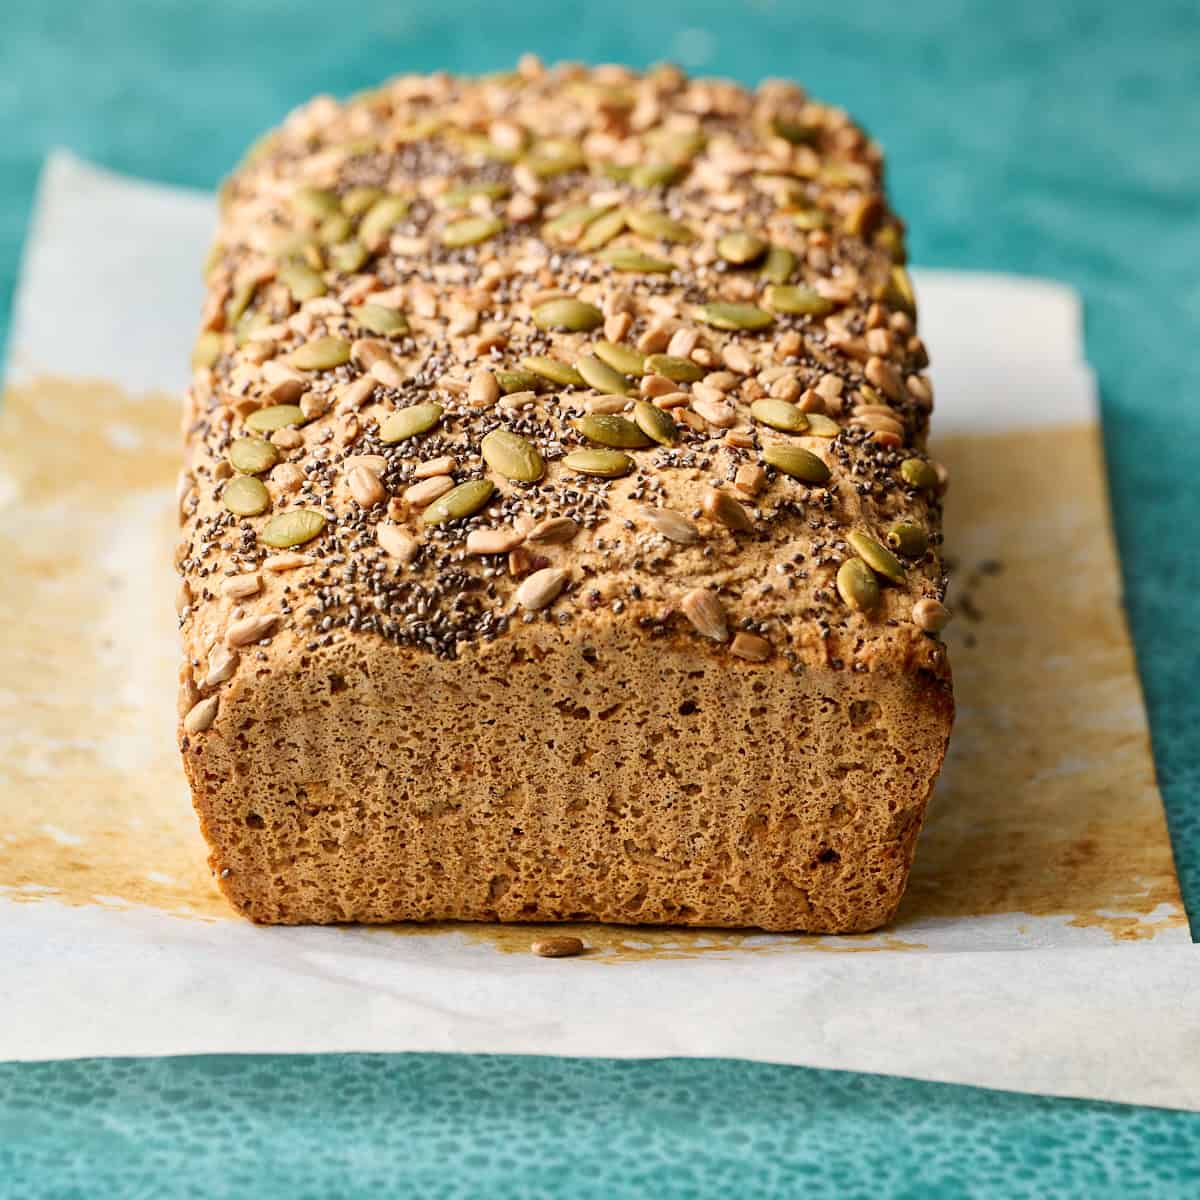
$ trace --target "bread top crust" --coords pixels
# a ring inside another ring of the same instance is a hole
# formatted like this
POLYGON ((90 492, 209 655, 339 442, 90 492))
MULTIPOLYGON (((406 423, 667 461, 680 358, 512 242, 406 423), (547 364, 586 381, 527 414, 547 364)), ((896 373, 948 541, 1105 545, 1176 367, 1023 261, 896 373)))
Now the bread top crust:
POLYGON ((880 152, 842 112, 813 102, 793 83, 765 82, 754 91, 661 68, 642 76, 618 67, 543 66, 527 58, 512 75, 479 79, 406 76, 345 103, 317 97, 255 147, 226 185, 185 418, 188 457, 180 488, 179 602, 186 654, 182 710, 192 723, 250 650, 273 639, 315 650, 358 632, 445 657, 477 652, 531 623, 631 622, 649 636, 702 638, 713 652, 781 666, 930 671, 949 680, 944 648, 934 636, 946 587, 940 552, 942 472, 924 454, 932 396, 903 257, 903 227, 885 204, 880 152))

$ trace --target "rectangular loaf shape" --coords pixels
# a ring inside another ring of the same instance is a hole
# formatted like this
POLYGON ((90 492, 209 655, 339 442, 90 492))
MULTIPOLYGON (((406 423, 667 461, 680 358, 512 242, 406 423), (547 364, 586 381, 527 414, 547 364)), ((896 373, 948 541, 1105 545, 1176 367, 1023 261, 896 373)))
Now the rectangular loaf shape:
POLYGON ((751 90, 662 67, 643 75, 617 67, 544 66, 527 57, 510 76, 401 78, 342 104, 318 97, 257 144, 225 186, 185 416, 186 464, 180 490, 181 751, 219 885, 239 912, 265 923, 459 919, 668 923, 850 933, 886 924, 898 906, 953 718, 940 531, 944 473, 925 453, 932 396, 904 257, 903 226, 886 204, 879 149, 842 113, 777 80, 751 90))

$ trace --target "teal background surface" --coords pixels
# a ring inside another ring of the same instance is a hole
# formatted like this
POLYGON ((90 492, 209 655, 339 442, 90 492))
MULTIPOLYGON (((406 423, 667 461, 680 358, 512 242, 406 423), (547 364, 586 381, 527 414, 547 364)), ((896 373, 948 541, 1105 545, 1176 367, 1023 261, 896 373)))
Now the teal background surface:
MULTIPOLYGON (((1005 270, 1057 277, 1079 288, 1086 302, 1088 354, 1100 377, 1115 524, 1161 784, 1193 931, 1200 916, 1200 687, 1200 541, 1195 518, 1200 494, 1200 6, 1193 0, 953 0, 793 3, 724 1, 495 4, 359 0, 353 6, 301 0, 18 0, 5 6, 0 28, 0 330, 3 334, 39 164, 54 144, 145 178, 211 187, 256 134, 317 90, 344 94, 398 71, 504 69, 526 48, 551 58, 644 63, 670 57, 692 70, 742 79, 786 74, 854 112, 887 148, 895 204, 910 219, 913 260, 921 265, 1005 270)), ((645 1196, 1178 1196, 1198 1194, 1197 1117, 850 1075, 719 1061, 636 1063, 421 1056, 203 1059, 0 1066, 0 1196, 645 1196)))

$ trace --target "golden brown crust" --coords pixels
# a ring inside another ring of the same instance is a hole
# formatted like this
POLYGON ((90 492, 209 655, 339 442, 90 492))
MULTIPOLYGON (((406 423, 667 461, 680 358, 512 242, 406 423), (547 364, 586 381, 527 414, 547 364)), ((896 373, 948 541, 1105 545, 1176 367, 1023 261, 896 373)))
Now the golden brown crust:
POLYGON ((290 117, 228 184, 187 416, 188 463, 181 487, 182 746, 197 805, 228 895, 255 919, 274 921, 425 918, 602 919, 855 929, 884 921, 899 899, 924 805, 949 734, 949 667, 928 615, 943 597, 938 474, 923 452, 931 396, 902 258, 901 226, 883 201, 879 154, 846 118, 778 82, 749 93, 729 83, 525 63, 510 80, 400 79, 343 107, 321 98, 290 117), (478 743, 467 776, 398 746, 421 739, 478 743), (832 747, 813 757, 792 732, 801 717, 810 737, 857 746, 845 785, 832 747), (524 762, 514 740, 523 729, 570 737, 570 760, 533 739, 524 762), (651 883, 644 845, 663 846, 676 889, 651 883), (704 722, 677 722, 690 687, 703 695, 704 722), (857 551, 864 582, 848 595, 837 571, 857 551), (431 796, 454 797, 454 819, 426 820, 431 796), (504 901, 479 891, 481 877, 505 876, 504 901), (766 834, 739 841, 739 822, 762 819, 766 834), (499 870, 513 836, 531 853, 499 870), (589 767, 617 755, 619 783, 589 767), (554 856, 574 882, 559 896, 554 856), (605 668, 579 671, 585 649, 605 668))

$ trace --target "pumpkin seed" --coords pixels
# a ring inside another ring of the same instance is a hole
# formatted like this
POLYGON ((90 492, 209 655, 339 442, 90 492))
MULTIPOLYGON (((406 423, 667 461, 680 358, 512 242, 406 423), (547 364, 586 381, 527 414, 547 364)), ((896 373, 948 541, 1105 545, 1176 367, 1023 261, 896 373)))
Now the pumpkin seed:
POLYGON ((901 522, 892 526, 887 532, 886 539, 889 547, 904 557, 914 559, 921 558, 928 548, 928 538, 924 529, 912 523, 901 522))
POLYGON ((817 316, 824 316, 833 310, 833 303, 810 288, 800 285, 771 285, 765 289, 764 301, 773 311, 782 313, 817 316))
POLYGON ((840 425, 825 414, 817 413, 806 413, 808 424, 807 436, 812 436, 826 438, 836 438, 841 431, 840 425))
POLYGON ((220 356, 222 351, 222 337, 220 333, 215 331, 205 331, 198 335, 193 347, 191 364, 194 369, 207 368, 213 366, 220 356))
POLYGON ((751 416, 756 420, 770 427, 784 432, 801 433, 809 428, 808 416, 795 405, 782 399, 762 398, 751 404, 751 416))
POLYGON ((301 187, 293 194, 292 205, 297 212, 315 219, 319 219, 340 212, 340 199, 334 192, 313 187, 301 187))
POLYGON ((577 361, 575 365, 577 370, 587 384, 602 394, 627 395, 631 392, 631 383, 624 375, 595 356, 585 356, 577 361))
POLYGON ((876 577, 866 563, 857 558, 849 558, 841 565, 836 576, 837 589, 844 602, 852 609, 864 613, 872 611, 879 604, 880 590, 876 577))
POLYGON ((621 271, 647 273, 671 273, 676 267, 671 261, 650 255, 631 247, 618 246, 605 249, 598 255, 602 260, 617 270, 621 271))
POLYGON ((634 407, 634 420, 641 431, 654 442, 669 446, 674 444, 678 437, 678 426, 669 413, 646 400, 637 400, 634 407))
POLYGON ((922 459, 910 458, 903 461, 900 468, 902 479, 912 487, 924 490, 930 490, 936 488, 938 481, 937 474, 932 465, 922 459))
POLYGON ((626 213, 619 209, 604 214, 589 224, 577 241, 576 246, 581 252, 590 253, 603 247, 626 228, 626 213))
POLYGON ((359 271, 369 258, 369 252, 361 242, 355 241, 349 241, 333 247, 329 250, 329 259, 332 266, 341 273, 350 274, 359 271))
POLYGON ((256 516, 266 511, 270 504, 270 495, 264 484, 253 475, 243 474, 230 479, 222 491, 222 502, 227 510, 239 516, 256 516))
POLYGON ((798 263, 795 254, 785 247, 777 246, 770 246, 760 272, 761 277, 771 283, 778 284, 785 284, 793 273, 798 263))
POLYGON ((558 359, 547 356, 528 356, 522 359, 522 367, 537 376, 561 387, 583 386, 583 378, 573 366, 558 359))
POLYGON ((875 245, 884 250, 896 265, 903 265, 907 256, 902 232, 895 224, 886 224, 875 233, 874 240, 875 245))
POLYGON ((645 361, 645 373, 657 374, 676 382, 696 382, 702 379, 706 373, 704 369, 690 359, 664 354, 652 354, 645 361))
POLYGON ((476 182, 451 188, 437 197, 437 203, 444 208, 459 209, 467 207, 475 197, 482 196, 492 199, 504 198, 510 194, 511 188, 506 184, 499 182, 476 182))
POLYGON ((505 227, 505 222, 498 218, 487 216, 473 216, 451 223, 444 228, 441 235, 442 244, 451 248, 458 248, 476 245, 500 233, 505 227))
POLYGON ((592 413, 576 420, 572 423, 588 440, 603 446, 620 449, 644 448, 652 444, 651 440, 638 425, 624 417, 616 414, 592 413))
POLYGON ((379 438, 386 443, 396 443, 429 431, 439 423, 443 414, 442 406, 432 402, 425 402, 389 413, 380 423, 379 438))
POLYGON ((322 221, 317 231, 318 241, 323 245, 327 246, 343 242, 350 238, 354 232, 354 225, 350 218, 339 212, 328 217, 322 221))
POLYGON ((894 306, 911 315, 915 316, 916 312, 915 294, 910 276, 905 268, 899 265, 894 265, 891 270, 889 284, 885 294, 885 299, 894 306))
POLYGON ((612 206, 594 207, 587 205, 575 205, 568 208, 542 225, 541 230, 543 238, 549 237, 554 238, 577 230, 582 231, 610 211, 612 206))
POLYGON ((225 314, 226 327, 233 327, 253 301, 259 282, 253 279, 244 281, 238 285, 233 294, 227 303, 225 314))
POLYGON ((532 483, 542 477, 544 470, 544 463, 541 455, 535 446, 524 437, 505 429, 494 429, 482 438, 480 449, 483 459, 493 470, 508 479, 532 483))
POLYGON ((509 395, 521 392, 539 391, 543 382, 540 376, 529 370, 508 369, 495 371, 494 376, 503 395, 509 395))
POLYGON ((797 119, 775 114, 770 118, 769 125, 770 132, 794 145, 803 145, 810 144, 817 139, 819 132, 818 128, 803 123, 797 119))
POLYGON ((686 172, 684 165, 677 163, 663 162, 661 163, 646 163, 635 165, 629 174, 629 180, 635 187, 647 189, 661 186, 666 187, 678 181, 686 172))
POLYGON ((262 328, 271 323, 270 314, 264 310, 258 310, 251 313, 245 314, 238 323, 235 330, 235 343, 240 348, 245 345, 255 331, 262 328))
POLYGON ((826 484, 830 478, 830 469, 819 457, 800 447, 791 445, 773 444, 763 448, 763 459, 767 464, 792 477, 813 485, 826 484))
POLYGON ((472 516, 488 503, 495 491, 495 485, 489 479, 472 479, 460 484, 436 500, 423 511, 421 518, 424 524, 437 525, 472 516))
POLYGON ((646 373, 646 355, 632 348, 605 340, 599 340, 593 348, 594 355, 613 369, 626 375, 640 376, 646 373))
POLYGON ((349 362, 351 346, 349 342, 341 338, 330 336, 323 336, 306 343, 295 350, 288 357, 288 362, 294 367, 305 370, 320 370, 331 369, 349 362))
POLYGON ((630 456, 615 450, 582 449, 569 453, 562 461, 564 466, 579 473, 608 478, 617 478, 625 475, 634 469, 635 463, 630 456))
POLYGON ((327 289, 322 276, 305 263, 294 261, 282 264, 278 269, 277 277, 288 289, 293 299, 297 304, 324 295, 327 289))
POLYGON ((411 199, 405 196, 395 195, 385 195, 376 201, 364 214, 359 226, 359 240, 371 250, 377 249, 383 242, 393 227, 406 216, 411 206, 411 199))
POLYGON ((633 209, 626 212, 626 220, 630 228, 637 234, 644 237, 654 238, 671 243, 687 243, 695 240, 695 234, 687 225, 663 212, 633 209))
POLYGON ((536 175, 542 178, 546 178, 582 168, 586 161, 582 150, 578 143, 567 139, 553 138, 536 142, 525 155, 521 161, 536 175))
POLYGON ((657 157, 666 162, 684 164, 688 162, 703 150, 706 144, 706 136, 698 130, 680 130, 664 128, 657 128, 649 131, 643 136, 645 144, 656 151, 657 157))
POLYGON ((756 261, 766 253, 768 246, 767 242, 759 236, 739 231, 726 234, 719 238, 716 244, 717 254, 727 262, 737 265, 746 265, 756 261))
POLYGON ((351 217, 357 217, 362 215, 384 196, 383 191, 377 187, 367 186, 361 186, 350 189, 342 198, 341 207, 343 212, 351 217))
POLYGON ((818 208, 804 208, 793 213, 792 218, 793 223, 796 228, 806 232, 828 229, 830 223, 828 215, 818 208))
POLYGON ((240 437, 232 442, 228 455, 229 461, 235 470, 241 473, 255 475, 267 471, 277 463, 279 456, 276 447, 264 439, 255 437, 240 437))
POLYGON ((846 540, 862 560, 876 573, 897 584, 903 584, 906 578, 904 566, 896 556, 883 545, 860 533, 853 531, 846 535, 846 540))
POLYGON ((381 305, 366 303, 349 309, 350 315, 363 328, 378 335, 388 337, 408 334, 410 329, 406 316, 397 310, 381 305))
POLYGON ((773 323, 773 315, 756 306, 747 303, 725 302, 713 302, 698 307, 693 311, 697 319, 717 328, 728 330, 744 330, 755 331, 764 329, 773 323))
POLYGON ((246 429, 261 433, 269 433, 285 427, 303 425, 306 419, 303 411, 298 405, 284 404, 268 406, 250 413, 244 421, 246 429))
POLYGON ((297 508, 278 513, 269 520, 259 534, 259 541, 275 548, 290 548, 306 543, 319 535, 325 527, 326 519, 321 512, 311 509, 297 508))
POLYGON ((538 305, 532 312, 532 318, 535 325, 542 330, 561 330, 573 332, 587 332, 601 325, 604 320, 602 311, 594 305, 572 298, 557 298, 538 305))

